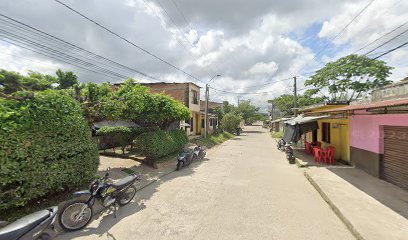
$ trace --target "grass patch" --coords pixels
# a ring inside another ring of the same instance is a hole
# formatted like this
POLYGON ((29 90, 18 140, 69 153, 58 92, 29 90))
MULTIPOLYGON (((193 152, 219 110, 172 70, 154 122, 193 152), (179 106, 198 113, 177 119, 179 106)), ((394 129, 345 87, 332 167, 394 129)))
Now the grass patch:
POLYGON ((284 134, 284 133, 280 131, 278 132, 272 132, 271 135, 274 139, 275 138, 279 139, 283 138, 284 134))
POLYGON ((193 142, 194 143, 198 145, 207 146, 205 147, 210 148, 214 146, 222 143, 229 139, 233 138, 235 135, 228 132, 220 132, 222 133, 217 133, 210 135, 206 138, 194 139, 193 142))

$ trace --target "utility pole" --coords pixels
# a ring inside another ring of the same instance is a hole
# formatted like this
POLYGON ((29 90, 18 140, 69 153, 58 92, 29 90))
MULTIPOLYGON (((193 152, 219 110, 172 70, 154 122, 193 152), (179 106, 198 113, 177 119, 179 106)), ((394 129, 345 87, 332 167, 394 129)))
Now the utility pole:
POLYGON ((219 77, 222 75, 217 74, 208 81, 206 85, 205 96, 205 117, 204 122, 205 120, 204 128, 205 126, 204 134, 204 138, 207 138, 208 132, 208 110, 209 92, 209 83, 217 77, 219 77))
POLYGON ((205 97, 206 102, 205 105, 205 125, 204 138, 207 138, 208 130, 208 106, 209 90, 209 86, 210 85, 206 84, 205 97))
POLYGON ((298 110, 297 112, 298 105, 297 100, 297 83, 296 76, 294 76, 294 114, 296 118, 297 115, 298 110))
POLYGON ((237 106, 239 106, 240 102, 240 96, 238 96, 238 98, 237 96, 238 101, 237 105, 238 104, 237 106))

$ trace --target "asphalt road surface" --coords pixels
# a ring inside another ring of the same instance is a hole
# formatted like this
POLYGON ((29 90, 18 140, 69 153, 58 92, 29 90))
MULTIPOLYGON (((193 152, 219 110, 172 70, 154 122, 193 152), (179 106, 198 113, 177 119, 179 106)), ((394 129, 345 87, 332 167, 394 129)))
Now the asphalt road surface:
POLYGON ((159 181, 139 191, 133 203, 119 209, 117 219, 114 218, 112 213, 107 212, 92 221, 88 227, 80 231, 61 235, 58 239, 114 239, 118 240, 155 239, 177 240, 200 239, 300 239, 304 240, 337 239, 355 239, 302 174, 304 173, 294 165, 289 165, 283 153, 276 150, 275 141, 269 136, 269 131, 258 126, 246 127, 243 134, 209 151, 207 158, 177 172, 170 173, 159 181))

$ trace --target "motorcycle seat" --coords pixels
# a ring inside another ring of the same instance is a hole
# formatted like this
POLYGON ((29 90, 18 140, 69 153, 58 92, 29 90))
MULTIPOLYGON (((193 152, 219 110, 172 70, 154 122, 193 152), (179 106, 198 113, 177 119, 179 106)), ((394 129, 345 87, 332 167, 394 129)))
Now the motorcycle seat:
POLYGON ((5 239, 10 240, 14 240, 18 239, 25 234, 39 225, 51 215, 51 211, 47 210, 43 210, 36 212, 19 219, 16 221, 0 229, 0 238, 1 240, 5 239))
POLYGON ((125 187, 132 183, 137 177, 138 176, 132 175, 121 179, 120 180, 113 183, 112 182, 112 186, 118 189, 125 187))

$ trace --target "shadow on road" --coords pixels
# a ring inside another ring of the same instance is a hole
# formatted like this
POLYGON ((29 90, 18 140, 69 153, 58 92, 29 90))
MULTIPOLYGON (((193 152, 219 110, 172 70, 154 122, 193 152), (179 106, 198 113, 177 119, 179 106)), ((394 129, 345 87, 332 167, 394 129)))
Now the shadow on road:
POLYGON ((245 131, 245 130, 242 132, 247 133, 253 133, 260 134, 265 132, 262 131, 245 131))
POLYGON ((163 176, 158 180, 143 188, 138 190, 135 198, 132 202, 125 206, 118 208, 117 213, 117 218, 114 218, 113 208, 111 209, 107 209, 95 215, 92 221, 87 227, 82 230, 75 232, 63 233, 56 238, 58 239, 69 239, 76 238, 84 236, 93 235, 97 235, 100 237, 106 234, 109 239, 116 240, 115 236, 110 233, 110 229, 123 219, 131 215, 136 214, 146 208, 144 203, 154 195, 161 184, 176 178, 191 175, 195 173, 195 169, 199 166, 204 162, 211 160, 205 157, 205 159, 196 161, 192 163, 188 166, 184 167, 179 171, 175 171, 163 176), (99 221, 99 223, 96 227, 94 223, 99 221))

